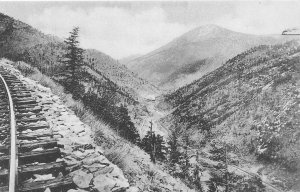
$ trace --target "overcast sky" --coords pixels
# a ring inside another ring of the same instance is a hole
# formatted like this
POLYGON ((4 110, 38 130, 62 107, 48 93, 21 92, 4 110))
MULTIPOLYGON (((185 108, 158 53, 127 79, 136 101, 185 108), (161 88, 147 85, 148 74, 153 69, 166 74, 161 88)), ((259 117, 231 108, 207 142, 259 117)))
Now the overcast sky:
POLYGON ((29 24, 48 34, 53 34, 63 38, 68 36, 68 32, 75 26, 80 26, 81 44, 83 48, 95 48, 117 59, 136 54, 143 54, 153 50, 163 45, 182 34, 196 27, 207 24, 216 24, 235 31, 254 34, 278 34, 287 28, 300 27, 300 1, 261 2, 257 1, 246 2, 242 1, 218 2, 184 2, 179 2, 70 2, 0 2, 0 12, 4 13, 29 24))

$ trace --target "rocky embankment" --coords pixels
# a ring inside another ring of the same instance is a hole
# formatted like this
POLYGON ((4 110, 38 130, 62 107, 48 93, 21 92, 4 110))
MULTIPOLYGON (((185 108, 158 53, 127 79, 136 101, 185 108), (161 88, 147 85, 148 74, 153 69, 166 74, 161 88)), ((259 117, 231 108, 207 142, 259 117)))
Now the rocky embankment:
POLYGON ((108 160, 104 155, 100 147, 94 144, 94 140, 92 136, 92 132, 90 127, 82 122, 80 120, 74 113, 74 112, 65 106, 60 98, 52 93, 50 89, 45 87, 30 79, 24 77, 20 72, 13 68, 9 61, 4 60, 0 61, 0 65, 4 67, 19 78, 27 87, 33 91, 32 94, 38 102, 54 136, 57 139, 58 143, 65 147, 60 149, 63 155, 61 160, 65 162, 72 178, 78 189, 69 190, 70 192, 81 191, 115 192, 128 191, 130 190, 128 181, 124 176, 122 170, 108 160))

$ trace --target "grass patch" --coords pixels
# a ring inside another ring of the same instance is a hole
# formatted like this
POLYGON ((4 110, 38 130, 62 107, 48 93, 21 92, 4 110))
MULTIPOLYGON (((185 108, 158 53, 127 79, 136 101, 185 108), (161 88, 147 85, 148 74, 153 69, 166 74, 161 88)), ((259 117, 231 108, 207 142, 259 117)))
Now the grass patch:
POLYGON ((120 168, 123 170, 126 169, 126 162, 124 161, 129 151, 129 149, 125 146, 126 147, 118 146, 116 147, 112 147, 106 150, 105 152, 106 156, 111 162, 115 164, 120 168))

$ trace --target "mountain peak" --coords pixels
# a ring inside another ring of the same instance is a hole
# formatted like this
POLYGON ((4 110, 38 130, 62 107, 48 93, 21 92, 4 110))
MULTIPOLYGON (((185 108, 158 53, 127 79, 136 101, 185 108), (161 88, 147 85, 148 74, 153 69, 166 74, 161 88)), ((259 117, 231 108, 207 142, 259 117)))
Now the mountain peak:
POLYGON ((263 44, 273 44, 282 40, 280 39, 275 39, 271 36, 257 36, 233 31, 213 24, 210 24, 197 27, 178 37, 167 44, 143 56, 141 56, 128 62, 127 65, 130 69, 137 73, 141 76, 153 82, 158 83, 162 86, 179 88, 184 83, 189 83, 219 67, 227 60, 240 53, 255 46, 263 44))
POLYGON ((214 24, 208 24, 206 25, 202 25, 196 28, 196 29, 201 30, 209 30, 207 31, 222 30, 226 28, 224 28, 214 24))
POLYGON ((231 31, 227 29, 214 24, 209 24, 207 25, 203 25, 196 28, 192 30, 187 33, 189 35, 206 36, 213 36, 217 34, 220 34, 231 31))
POLYGON ((231 31, 227 29, 214 24, 210 24, 206 25, 203 25, 195 28, 187 32, 175 40, 177 41, 196 42, 197 42, 213 38, 221 38, 225 37, 230 34, 234 35, 236 32, 231 31))

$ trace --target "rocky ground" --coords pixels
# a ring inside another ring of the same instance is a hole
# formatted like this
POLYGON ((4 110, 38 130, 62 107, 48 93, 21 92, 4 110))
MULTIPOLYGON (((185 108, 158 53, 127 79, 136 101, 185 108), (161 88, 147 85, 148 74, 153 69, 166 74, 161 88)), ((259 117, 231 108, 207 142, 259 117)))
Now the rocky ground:
POLYGON ((128 181, 124 176, 122 170, 112 163, 104 156, 102 151, 99 146, 95 145, 91 129, 89 126, 80 121, 80 119, 75 115, 73 111, 65 106, 60 98, 52 93, 50 89, 43 86, 30 79, 26 78, 18 71, 13 68, 8 60, 1 60, 0 64, 13 73, 20 79, 33 91, 32 95, 36 98, 43 110, 42 111, 50 126, 50 128, 58 142, 60 144, 64 146, 61 151, 63 155, 62 160, 66 162, 69 171, 77 188, 76 190, 69 190, 70 192, 81 191, 89 191, 108 192, 113 191, 117 192, 124 191, 133 191, 134 188, 130 188, 128 181))

